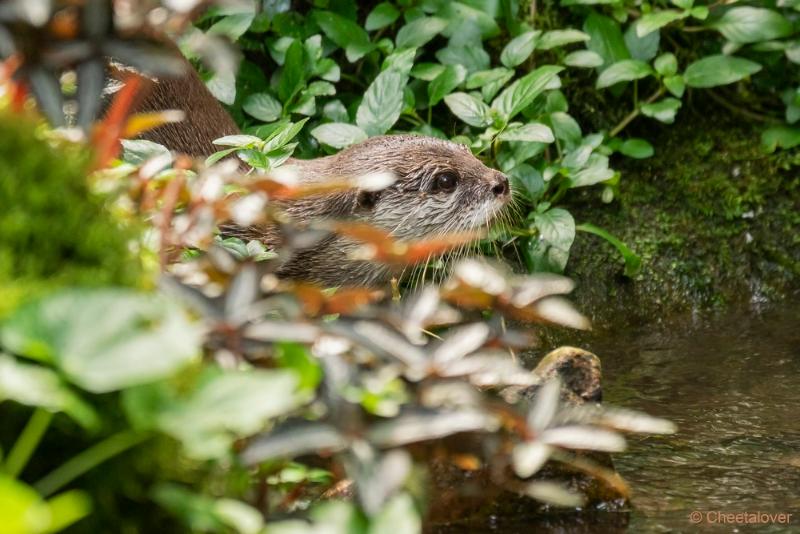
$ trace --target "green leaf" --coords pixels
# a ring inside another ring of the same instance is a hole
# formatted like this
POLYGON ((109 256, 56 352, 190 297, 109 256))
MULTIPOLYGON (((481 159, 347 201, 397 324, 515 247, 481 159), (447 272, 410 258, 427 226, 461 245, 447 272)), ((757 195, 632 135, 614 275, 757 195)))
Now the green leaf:
POLYGON ((302 42, 295 40, 286 52, 286 59, 282 69, 278 86, 278 96, 282 102, 287 102, 304 86, 307 72, 305 48, 302 42))
POLYGON ((645 159, 651 157, 654 153, 654 149, 652 145, 644 139, 632 138, 624 141, 619 148, 619 152, 629 157, 637 159, 645 159))
POLYGON ((229 146, 239 148, 252 148, 257 146, 261 146, 263 142, 261 138, 255 136, 238 134, 240 135, 231 135, 220 138, 213 141, 213 145, 224 146, 229 146))
POLYGON ((556 138, 566 144, 568 149, 575 146, 581 142, 582 136, 582 132, 580 127, 576 120, 568 114, 564 112, 555 112, 550 114, 550 121, 556 138))
POLYGON ((282 106, 279 101, 267 93, 256 93, 248 96, 243 103, 243 110, 249 115, 264 122, 272 122, 278 120, 282 113, 282 106))
POLYGON ((550 65, 545 65, 534 70, 505 89, 492 103, 492 108, 496 110, 509 120, 531 104, 537 96, 541 94, 563 69, 563 67, 550 65))
POLYGON ((572 29, 566 29, 562 30, 554 30, 544 33, 538 41, 538 47, 543 50, 548 50, 553 48, 575 43, 587 41, 591 38, 588 34, 578 30, 572 29))
POLYGON ((422 531, 422 521, 411 497, 408 494, 402 493, 391 498, 374 518, 371 522, 370 526, 366 534, 382 534, 390 532, 394 534, 416 534, 422 531))
POLYGON ((644 115, 655 119, 661 122, 669 124, 673 123, 677 112, 681 106, 681 101, 675 98, 668 97, 657 102, 641 105, 641 111, 644 115))
POLYGON ((520 185, 527 194, 531 201, 537 201, 545 190, 545 184, 541 173, 534 167, 526 163, 522 163, 509 171, 509 177, 514 185, 513 190, 519 190, 520 185))
POLYGON ((524 62, 529 57, 536 47, 537 37, 542 33, 539 31, 528 31, 512 39, 503 49, 500 56, 501 62, 505 67, 512 68, 524 62))
POLYGON ((685 82, 683 76, 679 75, 665 77, 663 80, 664 85, 670 93, 679 98, 683 96, 685 89, 685 82))
POLYGON ((308 349, 303 345, 295 343, 278 343, 276 353, 276 360, 281 368, 293 370, 299 381, 298 384, 299 389, 313 392, 319 384, 322 378, 322 370, 318 360, 310 354, 308 349))
POLYGON ((25 405, 43 408, 50 411, 62 411, 87 429, 96 429, 99 425, 99 417, 92 407, 84 401, 66 385, 56 372, 51 369, 42 366, 21 363, 14 358, 0 353, 0 403, 6 400, 11 400, 25 405))
POLYGON ((788 149, 793 148, 800 145, 800 128, 781 125, 772 127, 764 131, 761 138, 764 149, 768 152, 774 152, 777 148, 788 149))
POLYGON ((312 96, 332 96, 336 94, 336 90, 335 86, 331 83, 326 81, 318 81, 313 82, 309 84, 305 92, 305 94, 312 96))
POLYGON ((623 35, 617 22, 610 18, 596 13, 591 13, 585 21, 583 29, 591 38, 586 45, 588 49, 600 55, 604 61, 603 65, 609 65, 631 57, 627 47, 624 41, 623 35))
POLYGON ((683 75, 686 83, 689 87, 700 88, 712 87, 734 83, 760 71, 763 66, 752 61, 734 56, 715 55, 706 57, 694 62, 687 67, 683 75))
POLYGON ((365 30, 359 25, 352 21, 338 14, 328 11, 316 11, 314 14, 314 19, 328 38, 340 47, 344 49, 347 58, 351 63, 356 61, 372 50, 374 46, 370 41, 369 36, 365 30))
POLYGON ((630 59, 620 61, 611 65, 602 71, 596 82, 596 87, 599 89, 609 87, 621 82, 637 80, 653 74, 653 70, 648 64, 638 60, 630 59))
POLYGON ((419 48, 423 46, 446 28, 448 24, 447 20, 437 17, 422 17, 411 22, 402 27, 397 33, 396 42, 397 48, 419 48))
POLYGON ((586 167, 572 175, 570 179, 570 187, 573 188, 590 186, 613 179, 614 171, 609 168, 609 164, 608 157, 600 154, 594 153, 589 158, 586 167))
POLYGON ((567 55, 563 60, 565 65, 573 67, 588 68, 595 68, 603 65, 603 58, 598 54, 590 50, 578 50, 567 55))
POLYGON ((227 37, 234 42, 247 32, 255 18, 254 6, 247 6, 250 12, 246 12, 229 15, 224 17, 209 28, 207 33, 213 35, 222 35, 227 37))
POLYGON ((466 88, 470 90, 473 89, 480 88, 488 84, 504 80, 503 84, 508 81, 514 75, 514 71, 511 69, 503 67, 498 67, 493 69, 474 72, 475 73, 470 74, 466 81, 466 88))
POLYGON ((641 22, 637 21, 630 25, 624 35, 624 39, 632 59, 648 62, 652 60, 658 53, 660 42, 660 32, 652 32, 643 36, 639 36, 637 30, 640 23, 641 22))
POLYGON ((431 81, 441 74, 447 66, 436 63, 419 63, 414 65, 410 72, 410 75, 415 78, 425 81, 431 81))
POLYGON ((393 70, 405 75, 409 74, 413 67, 417 51, 417 48, 407 48, 395 51, 384 60, 381 70, 393 70))
POLYGON ((395 70, 388 70, 380 73, 369 86, 357 111, 356 124, 370 136, 385 134, 395 123, 403 110, 403 93, 407 80, 407 76, 395 70))
POLYGON ((368 31, 374 31, 390 25, 396 21, 400 14, 399 10, 395 6, 388 2, 383 2, 374 7, 367 17, 365 24, 365 29, 368 31))
POLYGON ((479 127, 484 127, 490 125, 490 110, 488 106, 480 100, 469 94, 461 92, 448 95, 444 98, 446 104, 453 114, 460 118, 464 122, 472 126, 479 127))
POLYGON ((85 492, 77 490, 73 490, 62 493, 45 502, 35 490, 22 482, 0 474, 0 515, 3 521, 3 532, 10 534, 46 534, 63 530, 91 513, 92 507, 91 500, 85 492))
POLYGON ((711 26, 719 31, 725 38, 734 43, 745 44, 782 38, 792 34, 792 23, 778 12, 768 9, 745 6, 741 7, 735 7, 725 12, 722 17, 711 26))
POLYGON ((434 106, 443 99, 446 95, 450 93, 465 80, 467 73, 467 69, 460 65, 448 65, 435 79, 431 81, 428 87, 429 105, 434 106))
POLYGON ((659 10, 643 15, 636 25, 636 34, 640 37, 644 37, 653 32, 675 21, 686 18, 687 14, 683 12, 675 10, 659 10))
POLYGON ((473 72, 488 69, 490 65, 490 56, 484 49, 481 43, 476 43, 469 45, 455 45, 451 42, 448 46, 436 52, 436 57, 442 64, 459 64, 464 66, 469 72, 473 72))
POLYGON ((623 257, 625 264, 624 275, 630 278, 634 277, 640 272, 642 264, 641 258, 636 254, 619 239, 605 230, 589 223, 584 223, 576 227, 577 230, 596 235, 606 240, 616 248, 623 257))
POLYGON ((318 126, 311 131, 311 135, 322 143, 340 149, 366 140, 369 136, 362 129, 354 125, 342 123, 329 123, 318 126))
POLYGON ((138 406, 137 420, 152 424, 163 433, 173 436, 182 442, 189 457, 200 460, 221 458, 230 453, 230 447, 236 439, 252 435, 263 429, 270 419, 286 415, 307 401, 308 395, 298 390, 298 380, 293 372, 287 371, 252 369, 245 371, 222 371, 209 368, 201 378, 201 383, 188 391, 184 398, 177 397, 166 390, 166 385, 162 384, 126 390, 124 402, 128 412, 138 406))
POLYGON ((520 141, 544 143, 552 143, 555 139, 552 130, 546 125, 539 123, 531 123, 512 128, 508 128, 499 135, 498 138, 505 141, 520 141))
POLYGON ((575 223, 571 214, 566 210, 559 208, 554 208, 535 215, 534 224, 539 232, 539 239, 530 239, 525 250, 526 261, 530 270, 534 272, 563 272, 569 257, 569 251, 575 238, 575 223))
POLYGON ((170 376, 189 363, 197 360, 200 353, 201 334, 199 326, 190 323, 184 312, 171 301, 150 295, 122 289, 65 290, 45 299, 22 308, 9 318, 0 331, 0 339, 5 347, 21 355, 44 351, 70 381, 91 392, 103 393, 157 380, 170 376))
POLYGON ((670 0, 671 3, 677 7, 678 7, 684 10, 691 9, 694 3, 694 0, 670 0))
POLYGON ((678 65, 675 55, 671 53, 664 53, 657 57, 654 62, 654 67, 657 73, 667 77, 675 75, 677 73, 678 65))

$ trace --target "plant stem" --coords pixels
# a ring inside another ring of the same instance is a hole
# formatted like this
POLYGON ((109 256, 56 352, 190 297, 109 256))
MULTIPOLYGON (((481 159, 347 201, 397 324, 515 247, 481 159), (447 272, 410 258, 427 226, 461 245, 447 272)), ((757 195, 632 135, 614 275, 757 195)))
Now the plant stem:
POLYGON ((772 124, 782 123, 782 121, 778 118, 757 113, 735 105, 729 102, 722 96, 710 90, 707 93, 713 100, 727 109, 732 112, 754 121, 772 124))
POLYGON ((4 472, 15 479, 23 470, 47 429, 53 417, 54 414, 42 408, 37 408, 33 413, 31 417, 9 453, 5 466, 4 472))
POLYGON ((42 496, 48 496, 54 493, 75 479, 94 468, 98 465, 144 441, 149 435, 134 431, 129 430, 120 432, 109 437, 75 456, 38 481, 34 486, 42 496))
MULTIPOLYGON (((640 107, 638 106, 624 117, 609 133, 609 137, 614 137, 620 133, 623 129, 641 114, 640 107)), ((651 103, 661 96, 662 96, 665 88, 661 87, 646 100, 645 104, 651 103)))

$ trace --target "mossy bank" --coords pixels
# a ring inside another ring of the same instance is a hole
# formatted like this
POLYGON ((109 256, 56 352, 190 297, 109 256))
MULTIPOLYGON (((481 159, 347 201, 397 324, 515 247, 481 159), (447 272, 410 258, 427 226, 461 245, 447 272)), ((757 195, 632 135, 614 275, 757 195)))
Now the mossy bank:
POLYGON ((685 110, 675 125, 651 128, 654 123, 642 121, 635 133, 650 140, 657 149, 655 156, 646 160, 621 160, 615 163, 623 175, 613 204, 602 204, 596 191, 586 191, 571 198, 569 207, 578 222, 593 222, 621 238, 644 259, 642 270, 632 279, 624 278, 622 262, 613 247, 592 235, 578 234, 566 273, 580 283, 575 295, 582 308, 604 319, 620 312, 646 318, 689 309, 709 309, 745 303, 760 305, 793 297, 800 286, 800 149, 767 154, 758 141, 765 126, 742 121, 723 108, 698 104, 685 110))

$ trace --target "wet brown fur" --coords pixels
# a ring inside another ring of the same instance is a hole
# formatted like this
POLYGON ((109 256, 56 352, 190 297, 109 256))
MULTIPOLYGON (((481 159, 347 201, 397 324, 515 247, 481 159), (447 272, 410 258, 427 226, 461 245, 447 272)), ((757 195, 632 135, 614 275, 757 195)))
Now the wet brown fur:
MULTIPOLYGON (((436 138, 408 135, 393 135, 375 137, 330 156, 309 160, 290 159, 285 165, 294 167, 299 179, 305 182, 319 182, 386 172, 393 173, 396 182, 380 192, 349 191, 302 199, 280 206, 292 220, 303 222, 321 219, 342 219, 362 221, 389 231, 398 238, 411 240, 484 227, 509 200, 508 182, 502 174, 485 166, 465 146, 436 138), (456 173, 459 184, 453 192, 436 191, 436 178, 443 172, 456 173)), ((163 126, 143 136, 176 151, 199 157, 215 152, 214 139, 239 132, 231 117, 209 92, 194 70, 189 68, 183 77, 157 81, 136 111, 179 109, 186 113, 186 121, 163 126)), ((279 275, 329 285, 379 285, 387 282, 393 273, 384 265, 350 258, 359 244, 332 235, 308 249, 298 251, 280 268, 279 275)), ((281 244, 275 227, 249 228, 228 228, 224 233, 260 240, 272 248, 281 244)))

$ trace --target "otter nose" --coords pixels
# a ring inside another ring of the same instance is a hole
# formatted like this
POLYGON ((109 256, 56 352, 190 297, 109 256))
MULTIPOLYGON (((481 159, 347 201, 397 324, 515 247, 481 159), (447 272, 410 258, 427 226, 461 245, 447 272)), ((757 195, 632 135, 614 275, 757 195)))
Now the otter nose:
POLYGON ((508 195, 509 191, 509 183, 507 177, 503 174, 499 172, 495 172, 492 178, 491 185, 491 190, 494 195, 498 197, 502 197, 508 195))

